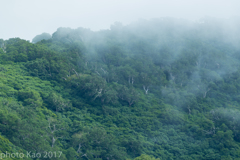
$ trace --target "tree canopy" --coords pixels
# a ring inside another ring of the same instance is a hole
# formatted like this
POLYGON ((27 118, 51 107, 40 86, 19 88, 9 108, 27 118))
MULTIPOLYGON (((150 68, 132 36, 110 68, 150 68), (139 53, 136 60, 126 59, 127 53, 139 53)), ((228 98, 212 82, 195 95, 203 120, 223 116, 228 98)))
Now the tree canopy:
POLYGON ((36 36, 32 39, 32 43, 36 43, 40 41, 45 39, 46 40, 50 39, 52 36, 48 33, 43 33, 41 34, 36 36))
POLYGON ((93 31, 82 28, 73 29, 67 28, 59 28, 52 36, 44 33, 35 37, 33 43, 17 38, 6 40, 0 40, 0 153, 13 152, 32 153, 29 159, 36 159, 35 154, 39 153, 43 156, 38 159, 87 160, 92 159, 105 160, 122 159, 143 160, 174 159, 179 160, 193 159, 197 160, 212 159, 240 159, 240 87, 239 83, 240 77, 240 38, 236 36, 240 29, 237 20, 214 20, 204 19, 200 22, 190 22, 179 19, 164 18, 147 21, 143 20, 124 26, 118 22, 109 30, 93 31))

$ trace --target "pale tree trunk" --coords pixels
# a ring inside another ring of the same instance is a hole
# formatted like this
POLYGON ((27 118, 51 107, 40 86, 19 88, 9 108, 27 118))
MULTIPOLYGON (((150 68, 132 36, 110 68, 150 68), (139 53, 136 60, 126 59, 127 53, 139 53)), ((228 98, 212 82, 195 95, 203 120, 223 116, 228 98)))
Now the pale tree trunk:
POLYGON ((207 94, 211 89, 206 89, 208 90, 204 92, 203 97, 204 98, 205 98, 207 94))
POLYGON ((65 129, 64 128, 58 129, 56 129, 56 125, 54 124, 52 128, 51 125, 51 119, 48 119, 49 125, 48 127, 51 133, 52 141, 52 143, 51 147, 53 148, 56 141, 60 138, 63 138, 61 137, 56 137, 55 139, 54 134, 55 132, 61 130, 65 129))
POLYGON ((148 94, 149 88, 149 86, 145 87, 145 85, 143 85, 143 88, 146 94, 148 94))

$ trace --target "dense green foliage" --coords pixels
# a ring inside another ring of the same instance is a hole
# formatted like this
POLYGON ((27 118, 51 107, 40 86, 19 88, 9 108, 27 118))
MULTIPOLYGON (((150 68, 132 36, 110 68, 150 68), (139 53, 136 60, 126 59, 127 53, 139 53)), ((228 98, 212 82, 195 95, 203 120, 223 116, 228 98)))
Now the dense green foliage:
POLYGON ((0 152, 16 152, 16 151, 36 153, 53 153, 53 157, 40 157, 40 159, 83 159, 122 160, 130 159, 141 160, 162 159, 167 160, 178 159, 184 160, 219 159, 223 160, 240 159, 240 50, 239 46, 240 38, 233 35, 239 32, 235 19, 224 22, 218 20, 206 19, 201 23, 196 23, 167 18, 151 21, 140 21, 124 27, 118 23, 112 25, 110 30, 105 30, 96 32, 86 29, 59 28, 49 40, 42 40, 35 44, 16 38, 4 41, 0 39, 0 152))

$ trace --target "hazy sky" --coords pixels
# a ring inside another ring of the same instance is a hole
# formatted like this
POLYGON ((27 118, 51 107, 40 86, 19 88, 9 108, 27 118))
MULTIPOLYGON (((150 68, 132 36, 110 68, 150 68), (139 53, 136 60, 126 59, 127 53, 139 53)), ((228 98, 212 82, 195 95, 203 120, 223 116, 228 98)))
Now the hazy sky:
POLYGON ((56 31, 57 28, 62 27, 67 27, 76 28, 80 27, 89 28, 93 30, 108 29, 110 25, 117 21, 121 22, 125 25, 137 20, 141 18, 146 19, 165 17, 186 18, 184 19, 197 20, 205 16, 208 16, 222 18, 226 18, 234 16, 240 16, 240 0, 117 0, 42 0, 0 0, 0 16, 1 20, 0 27, 0 39, 6 39, 15 37, 19 37, 23 39, 31 40, 36 35, 46 32, 51 34, 56 31))

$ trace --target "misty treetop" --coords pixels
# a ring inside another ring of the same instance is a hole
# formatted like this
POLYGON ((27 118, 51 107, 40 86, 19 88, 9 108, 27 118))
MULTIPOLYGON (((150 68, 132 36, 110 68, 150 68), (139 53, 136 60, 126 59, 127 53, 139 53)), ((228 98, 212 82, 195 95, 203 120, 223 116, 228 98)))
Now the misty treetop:
POLYGON ((53 153, 61 151, 62 155, 58 157, 46 157, 50 159, 100 159, 104 160, 125 159, 146 160, 157 159, 175 160, 196 159, 240 159, 240 91, 240 53, 239 42, 240 24, 238 19, 231 19, 225 20, 209 18, 204 18, 197 22, 190 22, 182 19, 163 18, 151 20, 141 20, 125 26, 118 22, 112 25, 109 30, 93 31, 83 28, 58 28, 56 32, 51 35, 45 33, 35 37, 32 43, 18 38, 14 38, 7 40, 0 40, 0 153, 20 151, 24 153, 29 152, 42 154, 46 151, 53 153))
POLYGON ((50 39, 52 36, 48 33, 43 33, 41 34, 36 36, 32 39, 32 43, 36 43, 40 41, 45 39, 46 40, 50 39))

